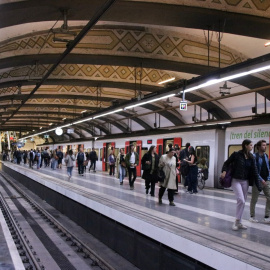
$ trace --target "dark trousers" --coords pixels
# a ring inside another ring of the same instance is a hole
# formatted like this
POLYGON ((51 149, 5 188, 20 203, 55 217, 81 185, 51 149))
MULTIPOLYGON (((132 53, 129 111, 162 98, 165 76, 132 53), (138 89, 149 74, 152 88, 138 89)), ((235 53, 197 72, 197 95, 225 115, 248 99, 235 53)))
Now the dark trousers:
POLYGON ((49 166, 49 159, 48 158, 44 158, 44 165, 45 167, 49 166))
POLYGON ((29 167, 32 168, 34 164, 34 160, 30 159, 29 162, 29 167))
POLYGON ((178 193, 178 176, 176 176, 176 188, 177 186, 176 190, 178 193))
POLYGON ((91 164, 90 162, 89 172, 91 170, 92 166, 94 166, 93 170, 95 171, 96 167, 96 160, 90 160, 91 164))
POLYGON ((21 159, 19 156, 17 159, 17 164, 20 165, 21 159))
POLYGON ((134 183, 136 179, 136 175, 137 177, 136 172, 136 168, 128 168, 129 176, 129 183, 130 187, 133 187, 134 183), (133 179, 132 177, 133 174, 133 179))
POLYGON ((110 165, 110 170, 109 175, 114 175, 115 173, 115 164, 111 164, 113 165, 110 165))
MULTIPOLYGON (((168 189, 168 199, 170 202, 174 201, 174 191, 176 190, 168 189)), ((163 196, 166 189, 165 187, 161 186, 159 190, 159 198, 161 199, 163 196)))
POLYGON ((198 167, 196 166, 190 166, 190 168, 189 173, 187 177, 188 181, 188 191, 195 193, 197 193, 197 181, 198 171, 198 167))
POLYGON ((154 175, 150 174, 149 175, 148 177, 147 175, 147 179, 145 181, 145 186, 148 191, 150 187, 151 188, 150 190, 150 194, 153 195, 155 195, 155 181, 156 179, 154 175))
POLYGON ((24 160, 24 164, 26 164, 26 159, 28 158, 24 157, 23 160, 24 160))
POLYGON ((83 162, 78 162, 78 172, 79 174, 83 174, 84 173, 84 169, 83 162))

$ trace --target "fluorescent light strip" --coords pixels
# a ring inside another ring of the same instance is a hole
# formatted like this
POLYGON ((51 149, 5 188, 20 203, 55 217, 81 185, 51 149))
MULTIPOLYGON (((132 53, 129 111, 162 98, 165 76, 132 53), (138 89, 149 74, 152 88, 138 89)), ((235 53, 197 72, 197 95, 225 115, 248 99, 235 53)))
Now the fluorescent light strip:
POLYGON ((162 84, 175 80, 175 77, 173 77, 171 78, 160 82, 157 84, 162 84))
MULTIPOLYGON (((210 80, 206 82, 196 86, 189 88, 188 87, 185 91, 185 93, 200 89, 204 87, 216 84, 221 82, 228 81, 241 77, 246 76, 251 74, 256 73, 270 69, 270 65, 269 65, 262 67, 250 70, 250 71, 243 72, 228 76, 220 79, 216 79, 210 80)), ((183 91, 180 92, 183 93, 183 91)))
POLYGON ((87 110, 83 110, 83 111, 80 112, 83 113, 87 112, 87 110))
POLYGON ((270 46, 270 41, 266 43, 265 43, 264 47, 265 45, 265 47, 270 46))
POLYGON ((106 113, 93 117, 93 119, 94 119, 105 116, 111 114, 116 113, 124 110, 122 109, 119 109, 106 113))
POLYGON ((177 94, 172 94, 168 95, 158 98, 143 102, 133 105, 125 107, 124 110, 136 107, 150 103, 160 100, 175 96, 177 94))
POLYGON ((83 119, 75 122, 72 124, 77 124, 88 121, 92 120, 94 118, 90 117, 92 118, 83 119))

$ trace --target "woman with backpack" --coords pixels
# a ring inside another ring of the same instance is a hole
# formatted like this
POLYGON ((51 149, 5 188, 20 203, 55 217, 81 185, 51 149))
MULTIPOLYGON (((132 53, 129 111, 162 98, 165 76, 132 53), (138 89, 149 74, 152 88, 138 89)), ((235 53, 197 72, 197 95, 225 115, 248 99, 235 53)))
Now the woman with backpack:
POLYGON ((235 194, 237 202, 236 211, 236 219, 232 226, 232 230, 247 229, 247 227, 241 223, 243 213, 247 196, 249 186, 253 186, 254 182, 257 187, 258 191, 261 191, 262 189, 258 174, 257 168, 255 164, 255 160, 251 152, 253 148, 253 143, 247 139, 242 142, 242 150, 233 153, 224 163, 222 170, 221 178, 224 178, 226 176, 226 172, 232 167, 232 182, 231 186, 235 194))
POLYGON ((74 157, 73 152, 74 151, 70 150, 69 151, 65 158, 65 161, 67 168, 68 179, 70 180, 72 176, 72 171, 74 166, 75 156, 74 157))

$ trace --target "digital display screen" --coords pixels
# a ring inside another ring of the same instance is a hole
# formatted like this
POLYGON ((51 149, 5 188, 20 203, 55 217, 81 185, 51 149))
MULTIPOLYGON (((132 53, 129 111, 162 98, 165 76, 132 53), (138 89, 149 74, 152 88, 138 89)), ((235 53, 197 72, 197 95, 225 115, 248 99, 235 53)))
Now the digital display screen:
POLYGON ((147 140, 147 144, 152 144, 152 140, 147 140))

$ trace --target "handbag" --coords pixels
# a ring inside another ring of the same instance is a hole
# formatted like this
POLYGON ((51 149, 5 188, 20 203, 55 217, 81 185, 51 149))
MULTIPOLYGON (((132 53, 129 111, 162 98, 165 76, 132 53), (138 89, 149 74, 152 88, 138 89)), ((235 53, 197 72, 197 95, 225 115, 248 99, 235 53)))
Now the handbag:
POLYGON ((123 161, 119 164, 123 167, 126 168, 126 163, 127 162, 123 161))
POLYGON ((163 170, 164 169, 159 169, 157 174, 157 178, 158 182, 159 182, 163 183, 165 179, 165 174, 163 170))
POLYGON ((232 179, 232 174, 233 168, 231 164, 229 167, 229 168, 226 173, 225 177, 223 178, 220 177, 219 182, 222 187, 227 188, 231 187, 232 179))

